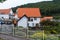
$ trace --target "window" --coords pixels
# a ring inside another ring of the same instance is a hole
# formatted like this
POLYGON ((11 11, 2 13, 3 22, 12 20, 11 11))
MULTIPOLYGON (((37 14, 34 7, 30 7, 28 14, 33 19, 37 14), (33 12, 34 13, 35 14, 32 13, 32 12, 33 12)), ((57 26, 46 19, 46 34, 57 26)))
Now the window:
POLYGON ((33 19, 29 18, 28 17, 28 21, 33 21, 33 19))
POLYGON ((28 18, 28 21, 30 21, 30 18, 28 18))
POLYGON ((33 21, 33 19, 30 20, 33 21))
POLYGON ((34 26, 34 23, 32 23, 32 26, 34 26))
POLYGON ((29 26, 29 23, 26 25, 29 26))
POLYGON ((37 20, 37 18, 34 18, 34 20, 37 20))
POLYGON ((2 19, 4 18, 3 16, 2 19))

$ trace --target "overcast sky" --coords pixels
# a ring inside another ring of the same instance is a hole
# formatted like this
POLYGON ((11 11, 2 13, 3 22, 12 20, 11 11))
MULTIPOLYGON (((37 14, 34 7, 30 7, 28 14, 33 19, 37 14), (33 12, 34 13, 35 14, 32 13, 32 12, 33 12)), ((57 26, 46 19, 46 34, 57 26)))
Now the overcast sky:
POLYGON ((6 0, 5 2, 1 3, 0 4, 0 9, 6 9, 18 6, 30 3, 34 3, 44 1, 53 1, 51 0, 6 0))

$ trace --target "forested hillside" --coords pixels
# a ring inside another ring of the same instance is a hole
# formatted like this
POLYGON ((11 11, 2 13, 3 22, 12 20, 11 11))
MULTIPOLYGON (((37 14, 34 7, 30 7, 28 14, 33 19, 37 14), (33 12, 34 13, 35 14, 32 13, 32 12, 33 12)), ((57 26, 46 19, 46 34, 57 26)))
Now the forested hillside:
POLYGON ((60 15, 60 0, 54 0, 52 1, 47 1, 35 3, 27 4, 15 7, 16 8, 12 8, 15 13, 16 9, 21 7, 24 8, 22 7, 27 7, 30 8, 28 7, 36 8, 34 7, 40 8, 40 10, 43 16, 47 16, 45 15, 50 16, 60 15))
POLYGON ((0 0, 0 3, 5 1, 7 0, 0 0))

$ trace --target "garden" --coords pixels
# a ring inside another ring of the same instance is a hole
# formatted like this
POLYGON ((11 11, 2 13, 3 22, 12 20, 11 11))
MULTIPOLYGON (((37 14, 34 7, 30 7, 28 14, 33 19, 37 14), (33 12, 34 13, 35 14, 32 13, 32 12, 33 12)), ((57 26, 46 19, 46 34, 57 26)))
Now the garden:
POLYGON ((43 30, 37 29, 36 31, 35 29, 26 29, 22 27, 16 27, 14 29, 15 30, 15 34, 14 35, 19 37, 24 37, 32 40, 60 40, 59 38, 59 36, 57 36, 59 34, 59 28, 56 27, 60 27, 59 23, 50 22, 46 21, 40 24, 43 24, 44 27, 43 27, 43 30), (51 25, 50 23, 52 23, 51 25), (45 22, 46 22, 46 23, 45 22), (53 27, 52 27, 53 26, 53 27))

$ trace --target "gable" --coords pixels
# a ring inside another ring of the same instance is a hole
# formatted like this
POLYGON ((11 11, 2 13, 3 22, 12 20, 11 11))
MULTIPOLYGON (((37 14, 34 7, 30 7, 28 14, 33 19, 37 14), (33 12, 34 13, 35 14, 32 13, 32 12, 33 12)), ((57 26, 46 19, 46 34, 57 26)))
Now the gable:
POLYGON ((29 18, 25 15, 21 17, 20 17, 18 21, 24 18, 28 19, 29 18))

